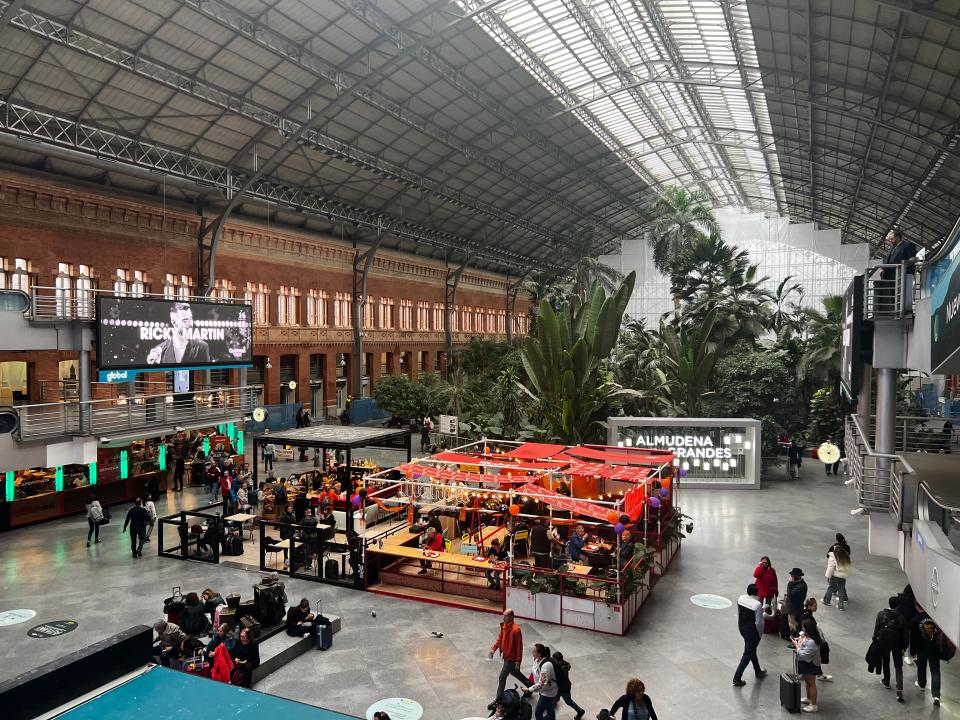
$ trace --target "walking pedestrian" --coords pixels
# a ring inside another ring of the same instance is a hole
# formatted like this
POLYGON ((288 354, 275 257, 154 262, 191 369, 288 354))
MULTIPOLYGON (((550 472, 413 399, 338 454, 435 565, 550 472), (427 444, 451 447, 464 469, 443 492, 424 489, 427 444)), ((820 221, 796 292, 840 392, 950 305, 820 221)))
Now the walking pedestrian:
POLYGON ((747 666, 752 663, 756 678, 761 679, 767 674, 766 670, 761 668, 758 658, 757 651, 763 632, 763 605, 759 598, 757 585, 752 583, 747 586, 746 593, 738 598, 738 629, 744 641, 744 650, 740 661, 735 671, 733 679, 733 686, 740 687, 746 685, 742 675, 747 666))
POLYGON ((904 616, 897 611, 900 600, 899 596, 891 596, 888 601, 889 607, 881 610, 877 615, 872 639, 878 643, 882 656, 882 666, 883 676, 881 683, 886 689, 890 689, 890 671, 891 657, 894 667, 898 702, 905 702, 902 694, 903 688, 903 654, 908 645, 908 630, 904 616))
POLYGON ((849 555, 843 547, 838 544, 828 554, 826 573, 828 584, 826 592, 823 598, 823 604, 829 606, 834 593, 837 593, 837 608, 844 611, 844 605, 847 601, 846 582, 851 564, 849 555))
MULTIPOLYGON (((899 595, 899 601, 897 610, 903 617, 908 627, 912 627, 919 622, 918 612, 919 605, 916 601, 911 585, 908 583, 899 595)), ((904 663, 909 666, 913 664, 913 660, 907 647, 904 653, 904 663)))
POLYGON ((533 675, 536 682, 523 691, 525 696, 528 696, 537 691, 539 695, 534 712, 536 720, 555 720, 555 708, 557 701, 558 689, 555 672, 552 662, 549 648, 537 642, 534 646, 532 653, 534 661, 534 670, 533 675))
POLYGON ((427 424, 427 420, 425 418, 423 422, 420 426, 421 446, 421 452, 425 453, 429 450, 431 443, 430 434, 430 430, 427 424))
POLYGON ((555 707, 558 707, 561 699, 565 702, 567 706, 576 711, 575 720, 581 720, 585 714, 585 710, 581 707, 573 700, 571 695, 572 685, 569 674, 571 667, 570 663, 565 660, 562 652, 556 651, 551 658, 554 669, 558 691, 555 707))
POLYGON ((776 572, 770 560, 769 556, 762 556, 754 572, 759 600, 769 609, 776 600, 779 593, 778 580, 776 572))
MULTIPOLYGON (((824 463, 825 473, 828 477, 831 473, 836 476, 839 470, 840 460, 839 459, 832 463, 824 463)), ((829 435, 824 442, 828 444, 835 445, 839 448, 842 443, 836 443, 829 435)))
POLYGON ((508 675, 518 679, 526 688, 532 684, 520 670, 520 665, 522 661, 522 630, 515 622, 513 610, 508 608, 503 613, 498 636, 489 653, 490 659, 499 650, 503 660, 503 664, 499 675, 496 701, 502 697, 508 675))
POLYGON ((608 713, 610 720, 615 720, 615 714, 619 709, 623 709, 622 720, 626 720, 648 718, 648 720, 658 720, 650 698, 645 693, 645 685, 640 679, 634 678, 627 682, 625 694, 620 697, 611 708, 608 713))
POLYGON ((263 447, 263 451, 262 451, 265 470, 269 472, 273 470, 275 455, 275 445, 271 442, 267 442, 263 447))
POLYGON ((91 538, 94 538, 95 543, 100 543, 99 530, 105 518, 104 512, 96 496, 91 494, 86 505, 88 525, 87 547, 91 546, 91 538))
POLYGON ((801 628, 802 632, 793 641, 797 654, 797 673, 803 677, 807 696, 801 700, 803 712, 814 713, 818 712, 818 690, 816 682, 817 677, 821 675, 821 648, 824 639, 817 625, 811 620, 805 620, 801 628))
POLYGON ((156 523, 158 516, 155 505, 153 500, 148 497, 144 502, 144 509, 147 511, 149 518, 148 524, 146 528, 145 542, 149 543, 151 540, 152 533, 156 523))
POLYGON ((800 616, 803 611, 808 590, 807 585, 803 577, 804 574, 801 568, 794 567, 790 572, 790 580, 787 584, 785 609, 788 615, 788 622, 791 633, 800 627, 800 616))
POLYGON ((174 492, 183 492, 183 485, 185 470, 185 459, 182 455, 177 455, 175 462, 173 480, 173 488, 174 492))
POLYGON ((848 556, 852 556, 851 548, 849 544, 842 533, 837 532, 835 535, 835 541, 828 550, 828 554, 834 550, 838 546, 844 549, 848 556))
POLYGON ((149 520, 149 514, 143 507, 143 499, 137 498, 134 505, 127 513, 122 532, 126 532, 129 525, 130 530, 132 558, 137 558, 142 557, 142 549, 146 539, 146 530, 149 520))
POLYGON ((927 667, 929 666, 931 681, 931 689, 934 706, 940 704, 941 675, 940 670, 940 663, 943 654, 944 640, 942 632, 938 626, 923 612, 916 627, 916 632, 911 631, 911 653, 917 666, 917 680, 914 685, 921 691, 925 691, 927 683, 927 667))
POLYGON ((790 479, 798 479, 802 460, 802 448, 794 437, 791 442, 787 452, 788 456, 788 471, 790 479))

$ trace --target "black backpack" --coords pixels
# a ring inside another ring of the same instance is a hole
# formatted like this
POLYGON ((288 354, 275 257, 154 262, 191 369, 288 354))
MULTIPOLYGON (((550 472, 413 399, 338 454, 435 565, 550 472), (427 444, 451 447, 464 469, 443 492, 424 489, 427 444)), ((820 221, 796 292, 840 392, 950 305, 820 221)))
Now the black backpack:
POLYGON ((902 619, 898 612, 891 609, 883 610, 878 638, 882 646, 889 648, 895 648, 902 644, 902 619))
POLYGON ((569 677, 569 672, 571 667, 570 663, 564 660, 562 653, 556 652, 551 659, 554 669, 557 685, 560 691, 563 692, 571 688, 571 683, 569 677))

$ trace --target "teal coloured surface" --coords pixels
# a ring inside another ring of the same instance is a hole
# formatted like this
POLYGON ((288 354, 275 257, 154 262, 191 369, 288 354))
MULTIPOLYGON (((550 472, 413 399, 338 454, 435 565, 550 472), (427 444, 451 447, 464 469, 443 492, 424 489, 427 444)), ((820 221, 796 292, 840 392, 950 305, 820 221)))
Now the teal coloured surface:
POLYGON ((354 717, 246 689, 236 687, 157 666, 134 679, 59 716, 68 720, 128 720, 134 717, 148 717, 152 720, 216 720, 222 718, 241 720, 261 720, 266 717, 279 718, 286 720, 357 720, 354 717))

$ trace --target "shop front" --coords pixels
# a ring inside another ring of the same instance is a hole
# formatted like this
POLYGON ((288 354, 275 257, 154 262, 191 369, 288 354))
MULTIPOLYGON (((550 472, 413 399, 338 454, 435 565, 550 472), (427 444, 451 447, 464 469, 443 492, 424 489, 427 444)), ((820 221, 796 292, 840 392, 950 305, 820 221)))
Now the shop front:
MULTIPOLYGON (((0 504, 0 530, 7 530, 35 523, 84 512, 86 504, 93 494, 104 507, 130 501, 147 493, 157 497, 166 490, 176 461, 176 453, 181 452, 187 457, 185 478, 189 481, 191 476, 191 462, 199 460, 201 464, 217 459, 218 453, 242 461, 243 433, 231 425, 222 425, 191 433, 102 444, 96 451, 96 460, 88 463, 11 470, 4 473, 2 500, 0 504), (236 445, 242 449, 238 455, 236 445)), ((202 471, 195 478, 196 484, 202 484, 202 471)))

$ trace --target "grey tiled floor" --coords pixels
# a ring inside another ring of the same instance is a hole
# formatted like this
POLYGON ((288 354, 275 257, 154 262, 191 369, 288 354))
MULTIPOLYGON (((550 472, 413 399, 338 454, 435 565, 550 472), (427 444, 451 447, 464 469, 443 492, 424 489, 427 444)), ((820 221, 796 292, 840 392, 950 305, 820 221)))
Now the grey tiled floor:
MULTIPOLYGON (((758 555, 770 554, 782 579, 793 564, 805 569, 812 593, 823 594, 824 554, 836 530, 844 532, 852 545, 855 568, 847 586, 852 600, 846 612, 823 607, 817 615, 831 641, 834 682, 821 686, 821 718, 960 718, 960 660, 944 667, 943 705, 937 709, 913 687, 914 668, 905 668, 907 704, 901 705, 867 673, 863 658, 877 609, 907 582, 895 561, 866 555, 866 519, 849 515, 853 495, 838 479, 827 480, 811 462, 798 483, 782 481, 780 472, 759 491, 687 490, 681 495, 685 511, 695 518, 696 529, 638 616, 628 636, 620 638, 523 620, 525 648, 538 641, 560 650, 573 662, 574 698, 588 710, 588 718, 613 701, 631 675, 644 679, 660 718, 728 720, 780 718, 777 674, 791 666, 791 657, 778 637, 765 636, 759 654, 771 676, 757 683, 748 670, 744 689, 731 688, 731 677, 741 649, 734 610, 706 610, 689 603, 694 593, 717 593, 735 601, 749 580, 758 555)), ((290 597, 323 598, 323 610, 344 616, 343 629, 330 652, 309 652, 258 684, 259 690, 359 715, 377 698, 410 696, 424 705, 426 720, 452 720, 481 714, 495 688, 499 662, 485 658, 498 626, 494 616, 293 581, 287 584, 290 597), (444 633, 442 640, 430 637, 433 630, 444 633)), ((0 535, 0 609, 31 608, 38 612, 36 620, 76 619, 80 629, 56 639, 32 640, 25 635, 31 623, 0 629, 0 679, 5 679, 133 624, 158 619, 161 601, 173 584, 197 590, 207 586, 248 594, 258 575, 241 570, 165 560, 147 554, 141 561, 130 560, 127 541, 115 523, 105 530, 105 543, 87 550, 83 518, 72 518, 0 535)), ((557 717, 569 719, 574 714, 564 706, 557 717)))

